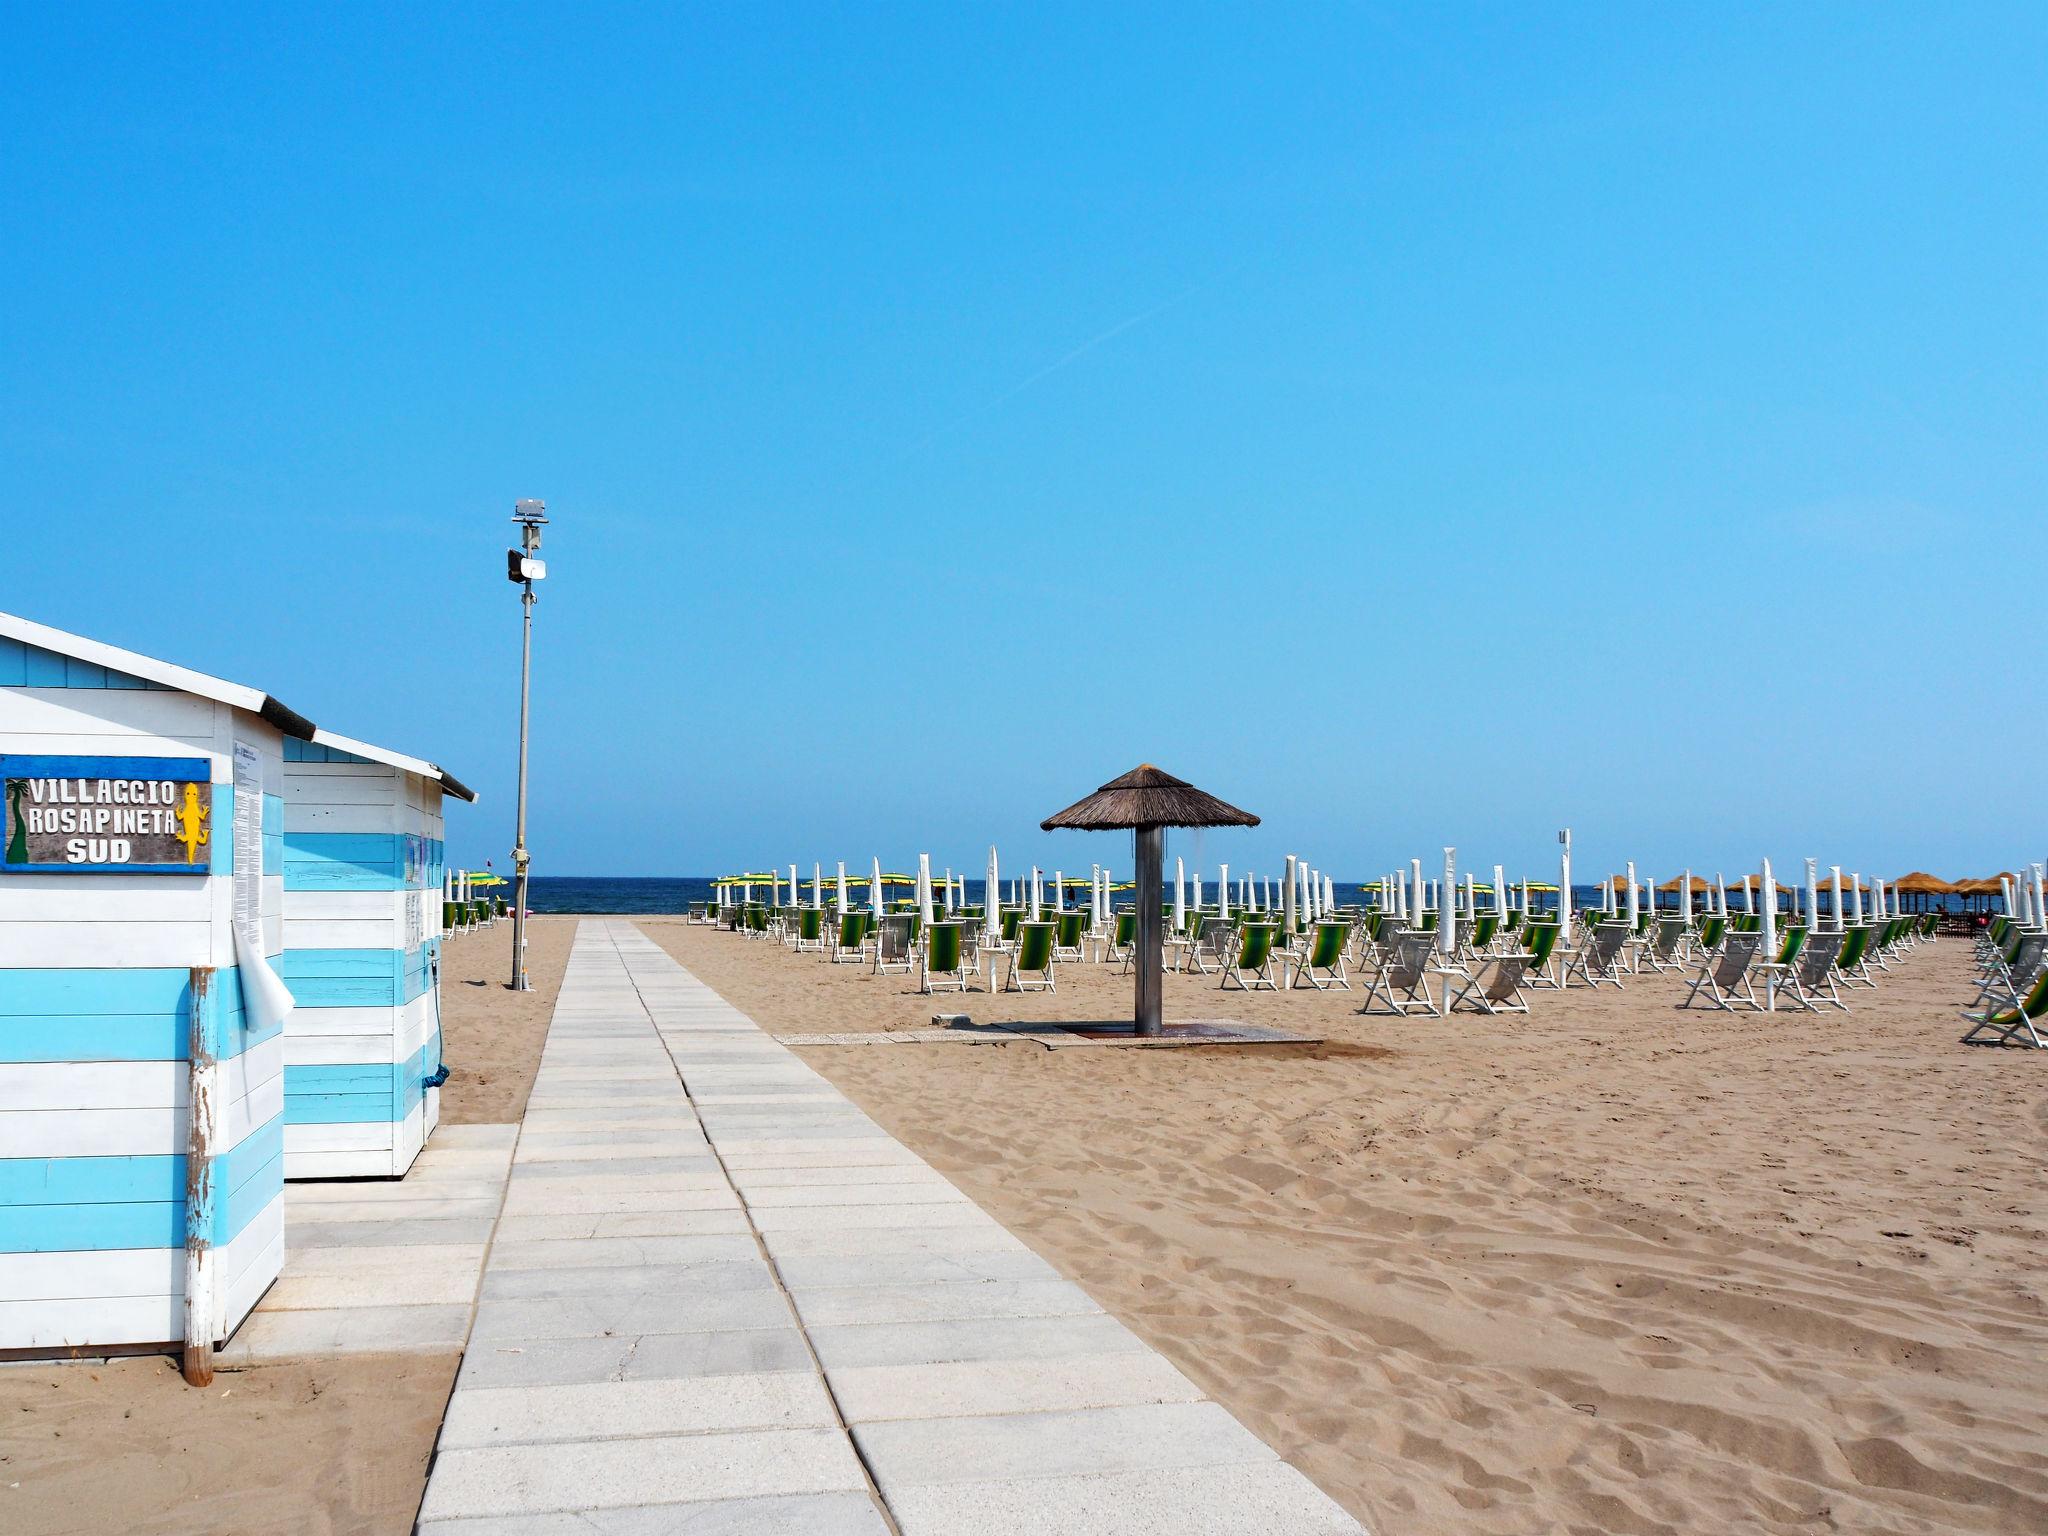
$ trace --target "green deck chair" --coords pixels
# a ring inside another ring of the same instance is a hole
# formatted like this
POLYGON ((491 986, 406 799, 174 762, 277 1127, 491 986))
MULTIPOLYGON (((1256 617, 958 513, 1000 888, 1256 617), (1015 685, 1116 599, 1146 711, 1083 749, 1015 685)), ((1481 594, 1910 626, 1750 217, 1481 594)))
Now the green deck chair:
POLYGON ((1562 927, 1555 921, 1531 921, 1523 925, 1522 936, 1528 960, 1525 973, 1533 977, 1540 983, 1554 987, 1561 983, 1561 979, 1551 968, 1562 927))
MULTIPOLYGON (((1107 959, 1123 962, 1127 972, 1133 961, 1137 916, 1136 912, 1122 911, 1115 914, 1107 959)), ((1163 920, 1162 929, 1171 925, 1163 920)))
POLYGON ((1089 914, 1085 911, 1077 909, 1058 913, 1055 952, 1058 959, 1080 962, 1084 957, 1081 947, 1086 930, 1089 914))
POLYGON ((804 908, 799 911, 797 929, 797 948, 800 952, 811 951, 821 951, 825 948, 824 937, 824 913, 817 908, 804 908))
POLYGON ((1351 990, 1344 967, 1344 955, 1350 926, 1344 921, 1318 921, 1309 950, 1297 963, 1290 985, 1297 988, 1305 982, 1314 989, 1338 988, 1351 990))
POLYGON ((827 963, 856 962, 864 962, 867 914, 860 912, 844 912, 839 915, 831 946, 827 953, 827 963))
POLYGON ((1053 968, 1057 924, 1047 921, 1018 923, 1016 946, 1009 954, 1009 964, 1003 987, 1004 991, 1056 990, 1053 968))
POLYGON ((1234 983, 1242 990, 1279 990, 1279 985, 1273 970, 1274 946, 1280 931, 1278 925, 1262 923, 1245 923, 1238 931, 1219 987, 1228 988, 1234 983))
POLYGON ((942 921, 933 923, 929 929, 922 959, 920 992, 929 994, 942 990, 968 990, 968 977, 973 974, 963 942, 963 926, 960 922, 942 921))
POLYGON ((2044 1023, 2048 1023, 2048 968, 2043 969, 2018 1007, 2008 1006, 1987 1009, 1981 1012, 1966 1012, 1963 1016, 1973 1027, 1962 1037, 1962 1043, 1997 1045, 2017 1043, 2038 1048, 2048 1048, 2048 1038, 2042 1034, 2044 1023))

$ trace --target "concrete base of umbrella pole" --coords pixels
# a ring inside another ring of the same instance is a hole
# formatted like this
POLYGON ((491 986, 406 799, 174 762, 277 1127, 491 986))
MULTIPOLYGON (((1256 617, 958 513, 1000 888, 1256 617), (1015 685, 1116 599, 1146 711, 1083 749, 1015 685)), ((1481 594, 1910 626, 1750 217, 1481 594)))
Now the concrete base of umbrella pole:
POLYGON ((1163 887, 1162 878, 1164 829, 1154 826, 1135 828, 1136 941, 1135 1032, 1142 1037, 1162 1034, 1163 982, 1163 887))

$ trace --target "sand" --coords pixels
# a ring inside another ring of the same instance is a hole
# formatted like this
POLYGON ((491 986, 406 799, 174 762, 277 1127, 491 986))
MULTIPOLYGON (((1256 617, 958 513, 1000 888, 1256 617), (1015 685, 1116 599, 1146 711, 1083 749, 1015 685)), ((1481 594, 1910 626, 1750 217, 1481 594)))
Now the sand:
MULTIPOLYGON (((412 1529, 459 1355, 350 1356, 222 1371, 203 1393, 185 1385, 171 1361, 161 1357, 0 1366, 0 1532, 20 1536, 126 1532, 400 1536, 412 1529)), ((515 995, 503 985, 509 961, 510 925, 450 939, 444 949, 444 1052, 452 1069, 441 1100, 444 1123, 501 1123, 521 1118, 576 925, 573 919, 535 919, 528 949, 532 992, 515 995)))
POLYGON ((451 938, 444 944, 442 974, 443 1057, 450 1075, 442 1090, 441 1117, 447 1124, 509 1124, 522 1119, 576 928, 574 918, 534 917, 528 923, 528 992, 515 994, 509 987, 511 924, 504 920, 491 928, 451 938))
MULTIPOLYGON (((1916 954, 1848 1016, 1759 1018, 1677 1011, 1678 981, 1644 977, 1624 991, 1541 993, 1530 1020, 1358 1017, 1345 993, 1245 997, 1207 979, 1169 979, 1167 1016, 1313 1025, 1332 1041, 1317 1050, 1046 1050, 1036 1044, 815 1047, 801 1054, 1115 1312, 1382 1536, 1424 1532, 2041 1531, 2048 1528, 2048 1332, 2040 1145, 2048 1119, 2048 1058, 1958 1046, 1968 945, 1950 939, 1916 954)), ((1064 968, 1057 995, 920 998, 908 983, 667 919, 642 925, 699 976, 775 1032, 923 1027, 939 1009, 989 1020, 1127 1017, 1129 981, 1095 967, 1064 968)))
POLYGON ((0 1366, 0 1530, 25 1536, 105 1536, 109 1533, 235 1533, 240 1536, 406 1533, 412 1526, 458 1356, 372 1356, 256 1367, 221 1373, 204 1392, 187 1387, 168 1358, 133 1358, 109 1362, 0 1366))

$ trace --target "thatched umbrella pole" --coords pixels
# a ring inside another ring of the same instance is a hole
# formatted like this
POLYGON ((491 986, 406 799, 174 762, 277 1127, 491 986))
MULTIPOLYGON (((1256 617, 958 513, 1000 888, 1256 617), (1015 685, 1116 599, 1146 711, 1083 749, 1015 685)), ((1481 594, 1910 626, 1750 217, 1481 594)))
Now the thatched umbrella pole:
POLYGON ((1041 829, 1130 830, 1135 834, 1137 972, 1133 1021, 1138 1034, 1156 1036, 1162 1032, 1163 983, 1162 878, 1164 831, 1167 827, 1257 826, 1260 818, 1235 808, 1148 764, 1102 786, 1092 795, 1041 823, 1041 829))
POLYGON ((1137 1034, 1149 1036, 1161 1034, 1163 1001, 1163 898, 1162 875, 1165 829, 1155 826, 1135 829, 1137 973, 1135 987, 1135 1026, 1137 1034))

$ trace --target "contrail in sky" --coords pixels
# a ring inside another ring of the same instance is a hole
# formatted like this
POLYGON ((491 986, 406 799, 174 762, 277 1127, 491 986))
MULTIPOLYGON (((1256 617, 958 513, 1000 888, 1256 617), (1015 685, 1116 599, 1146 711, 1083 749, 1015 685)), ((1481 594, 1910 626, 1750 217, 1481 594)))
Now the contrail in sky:
POLYGON ((1086 340, 1059 357, 1029 374, 1005 391, 963 413, 951 421, 933 430, 905 451, 904 457, 921 450, 943 436, 977 417, 995 409, 1118 336, 1183 303, 1217 280, 1211 279, 1196 284, 1160 303, 1122 320, 1086 340))

